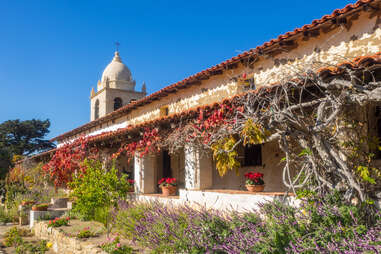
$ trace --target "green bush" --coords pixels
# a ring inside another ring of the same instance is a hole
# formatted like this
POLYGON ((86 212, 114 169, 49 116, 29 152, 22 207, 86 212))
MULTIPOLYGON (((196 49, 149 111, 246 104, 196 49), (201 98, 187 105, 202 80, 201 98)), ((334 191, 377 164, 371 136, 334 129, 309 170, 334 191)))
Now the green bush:
POLYGON ((105 242, 100 245, 101 249, 110 254, 131 254, 133 250, 132 248, 121 244, 120 241, 119 237, 114 237, 116 238, 108 238, 106 242, 105 242))
POLYGON ((96 237, 98 235, 95 232, 91 231, 89 227, 85 228, 77 233, 76 237, 80 239, 83 239, 92 237, 96 237))
POLYGON ((11 216, 6 212, 4 207, 0 207, 0 223, 5 223, 12 222, 13 220, 12 216, 11 216))
POLYGON ((8 209, 11 209, 16 206, 16 208, 23 199, 24 199, 23 196, 25 194, 29 191, 28 190, 24 184, 17 182, 13 182, 15 183, 7 183, 5 187, 6 191, 6 200, 5 202, 8 209))
POLYGON ((115 226, 118 231, 123 234, 126 238, 133 239, 134 235, 135 227, 138 221, 145 217, 144 216, 145 211, 146 211, 153 208, 148 203, 146 204, 141 204, 134 206, 133 206, 126 208, 124 207, 118 211, 114 219, 115 226))
POLYGON ((18 245, 15 250, 16 250, 16 254, 44 254, 49 249, 47 246, 47 241, 45 240, 41 240, 35 245, 31 244, 33 243, 26 242, 22 242, 22 244, 18 245))
POLYGON ((114 166, 108 170, 104 169, 100 161, 85 160, 84 162, 86 169, 84 173, 73 176, 73 181, 68 185, 72 190, 71 196, 76 198, 76 202, 73 210, 79 214, 83 220, 90 220, 95 218, 97 210, 104 208, 110 208, 114 207, 119 199, 125 197, 130 188, 130 185, 127 180, 128 175, 122 174, 119 178, 118 171, 114 166))
POLYGON ((12 227, 4 234, 5 238, 4 244, 8 247, 13 246, 17 246, 22 244, 23 242, 22 237, 27 236, 31 236, 32 234, 30 230, 28 230, 16 227, 12 227))

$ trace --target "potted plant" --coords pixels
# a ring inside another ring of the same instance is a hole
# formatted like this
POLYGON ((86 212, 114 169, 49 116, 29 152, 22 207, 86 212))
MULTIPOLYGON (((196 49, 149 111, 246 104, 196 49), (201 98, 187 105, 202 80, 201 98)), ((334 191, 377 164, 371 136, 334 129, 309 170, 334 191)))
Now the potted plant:
POLYGON ((176 194, 177 186, 177 182, 176 178, 162 178, 158 183, 159 185, 162 189, 163 196, 171 196, 176 194))
POLYGON ((27 200, 22 200, 21 205, 23 206, 27 206, 32 205, 36 202, 35 201, 30 199, 25 199, 27 200))
POLYGON ((246 182, 246 187, 248 191, 253 192, 261 192, 263 191, 265 186, 264 183, 263 177, 264 175, 263 173, 255 172, 249 172, 245 174, 246 182))
POLYGON ((32 210, 35 211, 47 211, 49 204, 45 203, 41 204, 37 204, 32 206, 32 210))
POLYGON ((134 192, 134 185, 135 181, 132 179, 128 179, 128 182, 130 186, 129 192, 134 192))

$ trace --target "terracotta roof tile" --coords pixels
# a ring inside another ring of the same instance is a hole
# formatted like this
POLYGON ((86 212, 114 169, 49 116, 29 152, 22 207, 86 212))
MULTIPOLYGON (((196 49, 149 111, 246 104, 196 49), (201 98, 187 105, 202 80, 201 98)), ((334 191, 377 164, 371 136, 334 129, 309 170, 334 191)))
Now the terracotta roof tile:
POLYGON ((167 95, 167 94, 176 91, 172 88, 184 88, 193 84, 191 82, 196 80, 204 74, 212 75, 213 71, 221 70, 231 63, 235 63, 239 61, 243 58, 251 55, 253 56, 262 54, 263 50, 283 40, 289 39, 291 37, 303 32, 303 33, 320 25, 328 21, 333 20, 339 16, 374 2, 378 2, 381 0, 359 0, 353 4, 349 4, 343 8, 334 10, 331 15, 325 15, 320 19, 313 20, 311 24, 304 25, 303 27, 295 29, 267 42, 260 46, 258 46, 254 49, 251 49, 236 56, 221 63, 202 71, 188 77, 183 80, 163 88, 141 99, 131 103, 115 111, 110 113, 103 117, 85 124, 81 126, 56 137, 50 140, 53 141, 60 140, 77 134, 100 124, 119 117, 120 116, 129 112, 136 107, 144 105, 151 101, 167 95))

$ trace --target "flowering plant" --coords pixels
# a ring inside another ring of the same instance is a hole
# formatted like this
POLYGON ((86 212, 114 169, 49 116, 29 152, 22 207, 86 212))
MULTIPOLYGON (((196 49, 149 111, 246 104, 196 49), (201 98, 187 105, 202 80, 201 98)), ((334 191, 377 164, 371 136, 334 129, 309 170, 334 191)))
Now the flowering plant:
POLYGON ((49 227, 56 227, 67 226, 69 223, 70 218, 68 217, 64 218, 60 218, 56 217, 54 220, 50 220, 48 226, 49 227))
POLYGON ((102 243, 100 246, 101 249, 108 253, 113 254, 125 254, 130 253, 132 252, 132 248, 124 245, 121 245, 119 237, 117 236, 118 237, 111 238, 107 237, 107 241, 102 243))
POLYGON ((87 227, 77 233, 76 237, 81 239, 86 238, 95 237, 97 234, 91 231, 90 228, 91 227, 87 227))
POLYGON ((129 192, 133 192, 134 191, 134 187, 135 181, 132 179, 128 179, 127 182, 128 180, 129 188, 129 192))
POLYGON ((159 185, 159 187, 176 186, 177 186, 177 182, 176 178, 163 178, 161 179, 160 179, 158 183, 159 185))
POLYGON ((249 185, 264 185, 264 181, 263 178, 264 174, 263 173, 255 172, 249 172, 244 175, 246 179, 246 184, 249 185))

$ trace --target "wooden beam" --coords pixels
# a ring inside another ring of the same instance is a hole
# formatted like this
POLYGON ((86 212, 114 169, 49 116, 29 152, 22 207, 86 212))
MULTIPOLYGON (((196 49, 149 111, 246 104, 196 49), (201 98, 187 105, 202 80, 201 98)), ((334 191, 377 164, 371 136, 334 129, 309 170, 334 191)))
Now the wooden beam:
POLYGON ((227 69, 234 69, 238 67, 238 63, 231 63, 233 64, 228 64, 227 67, 227 69))
POLYGON ((219 75, 223 74, 223 70, 217 70, 213 71, 210 71, 211 75, 219 75))
POLYGON ((209 75, 203 75, 198 78, 200 80, 208 80, 210 78, 209 75))
POLYGON ((199 80, 194 80, 196 81, 189 82, 188 85, 200 85, 203 83, 199 80))

